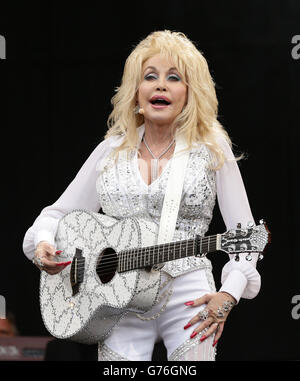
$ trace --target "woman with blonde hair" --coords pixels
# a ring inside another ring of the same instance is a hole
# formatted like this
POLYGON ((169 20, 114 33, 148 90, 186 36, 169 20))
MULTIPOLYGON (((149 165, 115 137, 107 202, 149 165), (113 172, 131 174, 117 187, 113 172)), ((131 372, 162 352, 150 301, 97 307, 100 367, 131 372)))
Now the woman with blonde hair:
MULTIPOLYGON (((180 141, 184 141, 183 149, 187 154, 187 161, 176 223, 172 240, 178 241, 205 235, 211 222, 216 197, 227 229, 236 228, 238 222, 243 226, 253 219, 243 183, 231 146, 230 138, 217 119, 218 105, 214 84, 205 58, 192 42, 182 33, 165 30, 153 32, 138 44, 126 60, 121 84, 112 100, 113 110, 108 119, 108 130, 104 139, 92 153, 67 189, 54 204, 45 208, 25 234, 23 249, 25 253, 41 269, 54 275, 70 263, 56 264, 55 235, 59 219, 72 210, 82 208, 97 212, 101 207, 105 214, 120 219, 133 216, 154 221, 159 227, 167 184, 177 147, 180 141)), ((167 262, 160 268, 161 274, 160 294, 156 304, 145 314, 130 312, 122 319, 103 342, 99 343, 99 360, 150 360, 155 342, 163 340, 170 361, 189 360, 215 360, 216 345, 222 333, 226 319, 232 307, 238 303, 240 298, 254 298, 260 290, 260 276, 256 269, 257 256, 253 255, 252 261, 246 260, 246 255, 240 255, 239 262, 231 255, 223 269, 220 290, 216 291, 210 261, 205 257, 188 257, 167 262)))

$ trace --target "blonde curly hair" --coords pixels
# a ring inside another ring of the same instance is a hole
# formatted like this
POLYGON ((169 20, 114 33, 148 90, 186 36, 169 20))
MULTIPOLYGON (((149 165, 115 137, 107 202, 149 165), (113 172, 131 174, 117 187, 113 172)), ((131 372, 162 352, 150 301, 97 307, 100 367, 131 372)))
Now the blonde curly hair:
POLYGON ((137 44, 125 62, 121 85, 116 88, 116 93, 111 100, 113 110, 107 120, 108 130, 104 138, 117 135, 124 135, 123 143, 113 152, 117 155, 120 150, 137 150, 138 140, 137 128, 145 122, 143 115, 133 113, 136 105, 136 97, 142 78, 142 68, 145 61, 157 54, 161 54, 172 61, 187 87, 188 102, 175 121, 176 130, 174 135, 184 133, 189 150, 194 142, 205 143, 213 155, 214 169, 219 169, 223 164, 225 159, 224 154, 218 143, 223 137, 231 148, 232 144, 228 134, 218 120, 218 101, 216 96, 215 85, 209 70, 207 62, 203 55, 189 39, 183 33, 166 30, 153 32, 137 44))

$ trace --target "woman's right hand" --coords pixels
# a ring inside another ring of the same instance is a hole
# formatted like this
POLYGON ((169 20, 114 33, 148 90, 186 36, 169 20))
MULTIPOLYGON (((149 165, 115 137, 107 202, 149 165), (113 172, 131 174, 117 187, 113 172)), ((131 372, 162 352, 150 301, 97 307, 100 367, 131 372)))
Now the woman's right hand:
POLYGON ((57 251, 52 245, 45 241, 41 241, 37 246, 34 255, 33 263, 42 271, 46 271, 48 274, 53 275, 57 274, 61 271, 67 266, 71 263, 71 261, 65 262, 58 262, 54 259, 59 255, 60 255, 61 251, 57 251))

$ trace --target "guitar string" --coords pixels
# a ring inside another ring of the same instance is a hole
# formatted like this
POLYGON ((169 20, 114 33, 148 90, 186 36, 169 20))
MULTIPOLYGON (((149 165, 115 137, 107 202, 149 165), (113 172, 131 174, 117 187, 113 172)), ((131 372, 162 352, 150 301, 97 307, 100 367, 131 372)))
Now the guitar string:
MULTIPOLYGON (((122 259, 120 254, 124 253, 124 251, 121 251, 118 256, 117 259, 125 262, 125 267, 127 267, 128 263, 135 262, 135 264, 139 264, 140 263, 145 259, 151 259, 151 257, 155 256, 159 258, 164 259, 162 262, 165 262, 165 256, 171 256, 169 255, 175 256, 182 252, 189 250, 194 248, 194 243, 188 242, 185 246, 181 245, 177 246, 179 247, 172 248, 172 253, 165 253, 159 252, 161 253, 150 252, 130 253, 130 254, 126 256, 126 254, 122 259)), ((98 266, 104 268, 111 263, 107 260, 107 256, 103 261, 104 263, 98 266)), ((209 249, 209 246, 214 244, 215 242, 216 244, 217 238, 215 241, 211 240, 207 246, 207 249, 209 249)), ((179 259, 187 257, 187 256, 183 256, 183 257, 176 258, 174 259, 179 259)), ((188 255, 188 256, 192 256, 196 254, 192 254, 188 255)), ((206 250, 202 251, 206 253, 206 250)), ((117 261, 113 261, 114 264, 117 261)), ((145 264, 144 262, 144 266, 148 266, 145 264)))
MULTIPOLYGON (((117 257, 114 255, 110 255, 106 257, 102 264, 101 263, 96 266, 96 270, 100 268, 104 271, 108 269, 114 270, 116 266, 110 266, 113 264, 120 264, 120 260, 125 262, 123 267, 127 269, 129 263, 131 266, 134 261, 136 265, 140 263, 144 260, 156 254, 152 253, 138 253, 139 255, 138 259, 132 255, 122 258, 120 258, 120 254, 126 252, 124 250, 118 253, 117 257), (117 259, 115 260, 110 261, 106 259, 113 257, 117 259)), ((187 243, 186 247, 182 248, 183 247, 174 248, 172 254, 176 256, 180 252, 188 250, 194 247, 194 243, 189 243, 189 241, 186 241, 187 243)), ((80 270, 86 266, 84 264, 78 263, 77 265, 77 269, 80 270)), ((210 239, 210 244, 215 243, 217 239, 214 240, 210 239)), ((151 266, 144 263, 142 267, 151 266)), ((101 270, 101 274, 103 275, 105 274, 101 270)), ((78 275, 80 275, 81 274, 78 270, 78 275)), ((140 250, 144 248, 136 248, 140 250)), ((174 259, 182 259, 180 257, 174 259)), ((192 256, 191 254, 187 256, 192 256)), ((164 253, 164 255, 166 254, 168 253, 164 253)), ((186 256, 182 257, 185 258, 186 256)), ((208 245, 207 248, 208 250, 208 245)))
MULTIPOLYGON (((118 267, 114 266, 113 267, 109 266, 98 265, 97 267, 96 265, 96 270, 101 267, 101 271, 97 272, 97 274, 102 276, 105 275, 112 274, 113 272, 115 273, 117 271, 118 267), (104 270, 105 267, 105 272, 103 272, 104 270), (108 271, 109 270, 111 271, 108 271)), ((124 272, 132 270, 136 270, 150 266, 152 265, 144 265, 142 266, 140 268, 140 266, 132 268, 127 268, 122 271, 121 272, 121 273, 124 272)), ((84 273, 84 269, 81 269, 81 271, 78 271, 77 274, 79 276, 84 273)), ((252 253, 252 251, 247 251, 239 253, 239 255, 243 254, 252 253)), ((178 259, 182 259, 180 258, 175 258, 178 259)), ((118 261, 114 262, 117 263, 117 262, 118 261)), ((255 252, 257 252, 256 250, 255 252)), ((184 258, 186 258, 185 256, 184 258)), ((118 272, 120 273, 120 271, 118 272)))
MULTIPOLYGON (((117 254, 117 261, 121 260, 127 263, 133 260, 136 262, 136 257, 134 260, 134 256, 138 255, 138 260, 157 255, 157 253, 151 252, 142 252, 143 248, 138 248, 135 250, 140 250, 142 251, 138 253, 136 252, 137 253, 130 252, 135 249, 129 249, 127 254, 125 250, 118 252, 120 253, 115 253, 107 255, 103 261, 105 265, 109 265, 111 263, 116 263, 116 255, 114 254, 117 254), (121 258, 122 253, 126 253, 124 254, 126 255, 121 258), (113 259, 111 262, 109 261, 112 257, 113 259)), ((174 254, 173 253, 178 254, 178 252, 184 251, 194 247, 194 243, 191 243, 187 242, 187 244, 183 249, 182 245, 178 245, 180 246, 172 249, 172 256, 174 254)), ((216 243, 216 240, 212 241, 211 241, 207 247, 207 249, 209 249, 209 245, 216 243)), ((79 263, 76 268, 78 268, 85 265, 83 265, 79 263)), ((104 266, 100 264, 95 268, 101 267, 104 266)), ((168 253, 163 253, 163 255, 167 255, 167 254, 171 255, 168 253)), ((205 250, 202 252, 206 252, 205 250)), ((82 258, 78 258, 79 260, 82 258)), ((162 253, 159 254, 162 255, 162 253)))
MULTIPOLYGON (((105 264, 107 265, 99 264, 101 265, 96 266, 96 270, 100 268, 101 268, 101 271, 99 271, 98 275, 102 275, 111 274, 111 273, 116 271, 116 268, 118 268, 118 266, 113 266, 113 267, 109 264, 110 265, 105 264)), ((152 265, 148 265, 144 264, 142 266, 132 267, 128 268, 128 262, 124 265, 125 268, 122 272, 144 268, 152 265)), ((83 270, 84 271, 78 271, 77 274, 78 276, 82 274, 85 271, 83 270)), ((250 252, 251 253, 253 251, 246 251, 238 254, 245 254, 250 252)), ((119 264, 120 265, 119 261, 115 261, 110 263, 119 264)), ((80 268, 81 266, 81 270, 84 265, 82 266, 79 265, 77 268, 80 268)), ((174 258, 177 259, 182 259, 180 258, 174 258)), ((130 263, 130 267, 132 264, 133 263, 130 263)))
MULTIPOLYGON (((125 255, 122 260, 127 261, 132 259, 134 255, 138 255, 140 257, 138 258, 143 258, 143 259, 150 256, 156 255, 158 254, 153 251, 149 252, 145 252, 148 247, 143 247, 145 248, 139 248, 124 250, 120 251, 119 253, 113 253, 106 256, 105 257, 105 264, 109 263, 108 259, 113 259, 112 263, 115 263, 115 259, 116 255, 117 254, 117 259, 120 259, 121 255, 125 253, 125 255), (135 250, 140 250, 140 252, 132 252, 135 250)), ((172 252, 176 251, 183 251, 187 249, 193 248, 195 245, 195 241, 191 242, 189 241, 191 240, 186 240, 182 241, 177 241, 176 244, 179 242, 182 242, 180 245, 179 243, 177 248, 175 247, 172 248, 172 252), (183 244, 184 241, 187 245, 183 248, 184 243, 183 244)), ((161 245, 153 246, 149 246, 149 250, 150 249, 155 246, 155 250, 163 249, 163 244, 161 245)), ((218 238, 214 239, 210 239, 209 245, 207 245, 207 249, 212 244, 216 243, 217 239, 218 238)), ((205 246, 205 243, 202 243, 201 246, 205 246)), ((169 253, 163 253, 163 255, 167 255, 169 253)), ((170 249, 170 245, 166 249, 170 249)), ((176 242, 171 242, 171 244, 172 244, 176 242)), ((77 258, 80 259, 82 258, 77 258)))
MULTIPOLYGON (((101 270, 101 275, 110 274, 112 271, 104 273, 103 271, 109 269, 114 271, 116 268, 116 264, 124 268, 123 272, 131 270, 136 269, 136 267, 132 268, 127 268, 133 265, 138 265, 137 269, 138 268, 142 268, 153 265, 144 263, 140 266, 145 258, 151 259, 151 256, 157 256, 164 255, 162 256, 168 255, 168 259, 170 254, 171 253, 154 253, 154 250, 159 251, 159 249, 165 249, 170 250, 170 245, 173 245, 171 255, 175 255, 175 258, 170 260, 181 259, 182 257, 177 258, 178 253, 189 250, 190 248, 195 246, 195 239, 186 239, 188 240, 177 241, 159 245, 140 248, 138 247, 133 249, 123 250, 118 253, 109 254, 103 259, 103 263, 101 263, 96 266, 96 270, 100 268, 101 270), (147 247, 149 250, 153 249, 153 252, 146 252, 147 247), (122 259, 121 255, 125 253, 122 259), (186 245, 184 248, 181 246, 186 245)), ((208 253, 210 245, 216 243, 219 235, 215 235, 208 237, 202 237, 200 244, 203 250, 203 246, 207 245, 207 252, 204 248, 203 253, 208 253)), ((86 265, 78 263, 77 265, 77 269, 80 270, 86 265)), ((244 251, 238 254, 241 254, 253 251, 244 251)), ((185 256, 183 258, 195 255, 196 254, 191 255, 185 256)), ((78 271, 77 274, 80 275, 83 273, 78 271)), ((236 254, 233 251, 232 254, 236 254)), ((258 252, 256 250, 253 252, 258 252)))

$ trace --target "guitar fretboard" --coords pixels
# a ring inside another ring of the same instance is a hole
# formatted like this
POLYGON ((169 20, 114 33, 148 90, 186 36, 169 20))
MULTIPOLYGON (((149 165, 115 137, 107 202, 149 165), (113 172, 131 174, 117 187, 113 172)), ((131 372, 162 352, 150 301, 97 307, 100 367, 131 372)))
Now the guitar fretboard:
POLYGON ((198 236, 196 238, 152 246, 121 251, 118 254, 118 271, 119 273, 131 270, 139 269, 179 259, 208 253, 217 250, 217 235, 202 238, 198 236))

